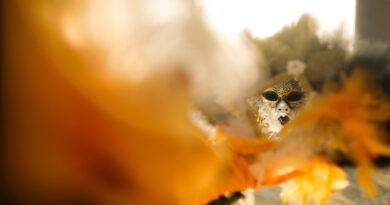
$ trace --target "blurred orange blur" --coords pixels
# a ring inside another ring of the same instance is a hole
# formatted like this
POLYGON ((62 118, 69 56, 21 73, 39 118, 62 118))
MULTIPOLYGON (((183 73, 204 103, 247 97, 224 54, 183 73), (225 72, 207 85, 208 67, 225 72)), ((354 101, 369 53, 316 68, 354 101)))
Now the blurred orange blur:
POLYGON ((112 204, 190 204, 205 194, 204 181, 212 182, 218 170, 225 165, 225 159, 219 158, 199 131, 190 124, 187 114, 188 100, 185 76, 180 74, 161 75, 138 83, 131 83, 115 79, 99 71, 102 65, 92 47, 81 55, 67 45, 53 30, 49 29, 42 18, 42 9, 49 1, 10 1, 3 4, 4 33, 4 66, 3 77, 4 83, 5 135, 3 148, 5 187, 8 200, 25 204, 60 204, 65 203, 112 204))

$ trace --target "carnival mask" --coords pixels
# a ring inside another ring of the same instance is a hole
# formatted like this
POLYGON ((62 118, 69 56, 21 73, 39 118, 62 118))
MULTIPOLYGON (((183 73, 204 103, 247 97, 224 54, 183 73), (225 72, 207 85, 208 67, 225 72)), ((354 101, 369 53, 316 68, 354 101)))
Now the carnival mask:
POLYGON ((258 127, 263 135, 269 138, 277 138, 277 134, 286 123, 291 120, 294 119, 297 112, 306 102, 306 90, 302 86, 300 80, 292 77, 285 77, 281 80, 279 80, 270 84, 259 92, 255 98, 256 102, 252 105, 255 105, 255 109, 256 123, 258 127))

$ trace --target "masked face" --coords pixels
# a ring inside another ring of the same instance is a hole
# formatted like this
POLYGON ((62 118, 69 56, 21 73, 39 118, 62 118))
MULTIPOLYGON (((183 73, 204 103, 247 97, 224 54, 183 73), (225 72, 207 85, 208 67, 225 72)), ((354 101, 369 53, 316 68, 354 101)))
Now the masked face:
POLYGON ((275 138, 277 133, 281 130, 282 126, 290 120, 295 118, 296 111, 305 104, 305 94, 299 82, 292 78, 278 83, 271 86, 263 90, 260 94, 258 104, 258 125, 264 135, 271 138, 275 138))

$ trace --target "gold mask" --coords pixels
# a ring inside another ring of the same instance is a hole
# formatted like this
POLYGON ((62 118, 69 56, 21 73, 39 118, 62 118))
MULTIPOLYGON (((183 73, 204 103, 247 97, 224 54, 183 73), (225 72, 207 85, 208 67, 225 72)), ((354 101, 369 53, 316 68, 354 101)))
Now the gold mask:
POLYGON ((306 104, 307 95, 311 89, 309 85, 304 77, 299 78, 295 78, 286 74, 281 74, 273 79, 265 85, 255 97, 251 98, 252 102, 250 104, 254 113, 253 113, 256 119, 256 124, 262 135, 271 138, 277 138, 277 133, 281 130, 282 126, 290 120, 294 119, 296 114, 299 109, 306 104))

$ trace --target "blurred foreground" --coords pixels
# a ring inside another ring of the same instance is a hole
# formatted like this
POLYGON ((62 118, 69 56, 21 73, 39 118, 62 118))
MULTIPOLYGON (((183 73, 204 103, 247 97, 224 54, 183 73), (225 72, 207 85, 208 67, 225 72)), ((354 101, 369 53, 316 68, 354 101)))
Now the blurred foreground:
MULTIPOLYGON (((280 134, 281 140, 276 141, 253 137, 253 130, 239 129, 231 133, 223 123, 216 121, 215 141, 211 142, 190 120, 189 111, 192 107, 200 107, 209 115, 219 116, 226 113, 238 118, 246 111, 244 99, 275 70, 268 71, 263 55, 245 37, 227 40, 213 33, 204 21, 195 2, 174 0, 159 4, 157 0, 143 1, 72 1, 68 2, 39 0, 34 2, 15 1, 3 3, 4 35, 4 63, 3 78, 4 134, 2 154, 3 199, 12 204, 204 204, 226 193, 264 186, 273 186, 289 181, 281 195, 282 201, 294 201, 323 203, 327 201, 332 191, 344 189, 348 184, 346 174, 337 164, 339 157, 347 158, 357 166, 357 182, 369 196, 376 194, 370 176, 375 166, 373 161, 380 156, 390 156, 390 149, 384 142, 388 137, 385 124, 390 118, 390 102, 388 97, 368 74, 358 69, 341 78, 340 83, 327 83, 323 90, 299 116, 284 127, 280 134)), ((338 56, 323 52, 314 57, 301 52, 301 57, 285 51, 291 58, 306 57, 320 63, 321 55, 343 60, 336 66, 344 65, 344 53, 337 51, 338 56)), ((260 42, 266 49, 265 56, 272 53, 272 43, 260 42)), ((322 83, 333 79, 337 70, 328 78, 312 78, 322 83)), ((284 49, 275 51, 278 56, 284 49)))

